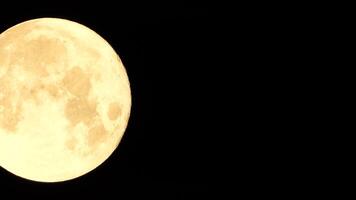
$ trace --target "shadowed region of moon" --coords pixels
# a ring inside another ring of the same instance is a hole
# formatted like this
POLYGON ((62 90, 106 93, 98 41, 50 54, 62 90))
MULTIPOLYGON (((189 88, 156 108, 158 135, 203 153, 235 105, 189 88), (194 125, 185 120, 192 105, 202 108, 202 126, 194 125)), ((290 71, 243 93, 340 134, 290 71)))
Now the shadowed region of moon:
POLYGON ((5 129, 10 132, 14 132, 16 129, 21 116, 22 108, 22 104, 23 103, 14 101, 11 94, 12 94, 12 88, 9 88, 4 82, 9 79, 4 78, 0 78, 0 89, 1 87, 0 94, 0 125, 5 129))
POLYGON ((120 114, 121 116, 121 108, 119 104, 120 103, 112 103, 109 105, 108 116, 110 120, 116 120, 119 116, 120 114))
POLYGON ((1 117, 0 118, 1 122, 1 126, 5 129, 11 132, 12 132, 16 131, 17 125, 20 119, 21 112, 22 106, 21 108, 21 104, 17 104, 14 109, 8 100, 7 102, 1 102, 3 116, 1 117))
POLYGON ((74 151, 76 146, 77 146, 77 139, 73 136, 71 137, 69 137, 66 141, 66 146, 70 151, 74 151))
POLYGON ((88 145, 96 147, 95 146, 97 145, 104 141, 107 136, 106 130, 103 124, 101 123, 99 123, 99 124, 95 126, 89 130, 88 143, 88 145))
POLYGON ((76 125, 81 122, 85 123, 86 125, 90 125, 93 120, 93 118, 97 115, 96 108, 96 103, 90 102, 86 99, 77 98, 73 98, 66 103, 65 110, 65 114, 66 118, 70 121, 71 125, 75 126, 76 125))
POLYGON ((106 41, 93 31, 82 25, 67 20, 52 18, 42 18, 24 22, 13 27, 0 34, 0 166, 21 177, 35 181, 48 182, 53 182, 69 180, 83 175, 94 169, 108 158, 116 148, 126 128, 131 108, 131 95, 129 83, 126 71, 116 53, 106 41))
POLYGON ((66 49, 64 45, 60 41, 43 36, 39 36, 38 38, 25 42, 20 41, 14 44, 18 46, 12 56, 18 58, 22 59, 15 59, 13 64, 17 64, 23 67, 27 71, 37 76, 48 76, 49 74, 47 67, 49 65, 56 66, 52 64, 58 63, 63 61, 66 54, 66 49))
POLYGON ((63 80, 63 83, 66 89, 71 93, 76 96, 81 97, 85 97, 88 95, 89 91, 91 88, 90 80, 88 75, 84 73, 80 67, 74 67, 68 72, 66 74, 63 80))

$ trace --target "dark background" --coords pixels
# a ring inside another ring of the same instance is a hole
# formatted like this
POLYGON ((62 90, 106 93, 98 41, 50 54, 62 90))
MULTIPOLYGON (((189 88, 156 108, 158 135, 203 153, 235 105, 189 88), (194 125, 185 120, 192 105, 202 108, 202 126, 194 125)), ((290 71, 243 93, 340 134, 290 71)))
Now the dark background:
POLYGON ((224 103, 222 85, 218 83, 222 80, 221 64, 223 60, 216 60, 217 54, 224 50, 216 47, 216 42, 222 35, 218 36, 220 29, 216 26, 218 22, 213 16, 213 8, 204 4, 195 4, 179 2, 163 3, 141 3, 135 2, 131 4, 116 2, 84 2, 76 4, 56 1, 46 4, 33 4, 23 5, 22 1, 13 5, 2 5, 0 15, 0 33, 14 25, 27 20, 44 17, 58 17, 78 22, 89 27, 106 39, 119 54, 127 70, 131 85, 133 102, 131 115, 127 130, 118 148, 106 162, 90 173, 79 178, 65 182, 48 184, 33 182, 16 177, 0 168, 0 194, 11 194, 13 198, 18 195, 35 199, 56 198, 101 198, 127 199, 150 198, 177 199, 199 199, 213 190, 210 183, 220 172, 216 166, 220 165, 216 150, 220 147, 217 140, 223 130, 219 123, 222 117, 218 112, 224 103))

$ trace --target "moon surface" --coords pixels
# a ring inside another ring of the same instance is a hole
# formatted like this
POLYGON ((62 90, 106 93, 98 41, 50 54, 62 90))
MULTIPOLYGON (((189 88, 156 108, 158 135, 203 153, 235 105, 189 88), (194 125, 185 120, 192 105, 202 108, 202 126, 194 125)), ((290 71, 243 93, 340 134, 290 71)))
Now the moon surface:
POLYGON ((105 40, 92 30, 78 23, 67 20, 54 18, 41 18, 23 22, 12 27, 0 34, 0 166, 12 173, 26 179, 42 182, 56 182, 70 180, 81 176, 91 171, 100 165, 111 155, 118 145, 126 129, 131 110, 131 94, 129 80, 125 69, 119 57, 113 49, 105 40))

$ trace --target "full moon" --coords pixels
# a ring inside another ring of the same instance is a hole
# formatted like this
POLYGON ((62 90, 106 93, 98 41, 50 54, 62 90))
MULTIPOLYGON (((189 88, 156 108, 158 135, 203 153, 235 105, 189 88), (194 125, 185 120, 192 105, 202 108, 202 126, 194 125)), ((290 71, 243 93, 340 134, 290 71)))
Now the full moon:
POLYGON ((119 57, 109 43, 92 30, 78 23, 67 20, 55 18, 41 18, 23 22, 12 27, 0 34, 0 166, 11 173, 26 179, 42 182, 57 182, 69 180, 79 177, 93 170, 105 161, 117 147, 124 133, 127 126, 131 108, 131 94, 129 80, 125 69, 119 57))

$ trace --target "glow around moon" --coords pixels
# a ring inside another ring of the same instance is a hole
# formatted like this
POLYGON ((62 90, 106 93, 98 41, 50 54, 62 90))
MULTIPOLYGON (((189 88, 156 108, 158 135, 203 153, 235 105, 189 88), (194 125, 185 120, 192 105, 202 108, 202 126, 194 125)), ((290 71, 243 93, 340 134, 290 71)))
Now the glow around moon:
POLYGON ((108 43, 96 33, 88 28, 75 22, 62 19, 50 18, 40 18, 21 23, 0 34, 0 166, 12 173, 23 178, 43 182, 55 182, 69 180, 84 175, 97 167, 109 157, 118 145, 125 131, 129 118, 131 106, 131 95, 129 81, 124 67, 119 57, 108 43))

